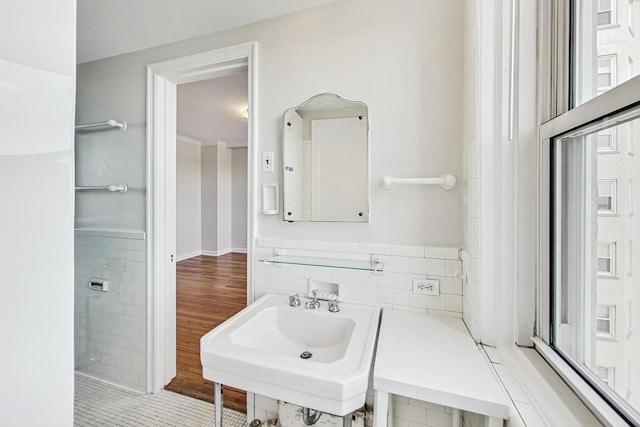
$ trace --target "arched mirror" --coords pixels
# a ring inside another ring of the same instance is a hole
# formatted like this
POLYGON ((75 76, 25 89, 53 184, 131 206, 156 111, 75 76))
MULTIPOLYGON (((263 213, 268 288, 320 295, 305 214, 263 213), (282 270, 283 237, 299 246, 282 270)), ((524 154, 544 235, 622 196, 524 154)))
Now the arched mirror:
POLYGON ((300 106, 286 110, 284 115, 283 134, 283 181, 284 221, 322 221, 369 222, 369 126, 367 105, 362 102, 350 101, 333 94, 321 94, 312 97, 300 106))

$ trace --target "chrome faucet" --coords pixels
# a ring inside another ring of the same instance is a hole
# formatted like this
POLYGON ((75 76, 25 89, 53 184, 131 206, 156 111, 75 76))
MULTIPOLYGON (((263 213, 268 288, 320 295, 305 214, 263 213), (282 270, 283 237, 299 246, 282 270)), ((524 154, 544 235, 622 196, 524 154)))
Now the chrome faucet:
POLYGON ((320 303, 317 299, 317 290, 312 290, 312 300, 305 303, 305 308, 315 310, 320 308, 320 303))
POLYGON ((301 302, 298 294, 294 294, 296 295, 289 296, 289 305, 293 307, 295 307, 300 306, 301 302))
POLYGON ((340 311, 340 308, 337 300, 329 300, 328 303, 328 310, 331 312, 335 313, 340 311))

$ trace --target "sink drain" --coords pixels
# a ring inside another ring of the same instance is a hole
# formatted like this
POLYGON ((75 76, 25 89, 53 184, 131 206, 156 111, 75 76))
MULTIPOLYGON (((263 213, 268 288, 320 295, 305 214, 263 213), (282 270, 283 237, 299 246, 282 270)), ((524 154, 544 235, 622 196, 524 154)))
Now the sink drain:
POLYGON ((301 358, 304 359, 310 359, 312 357, 312 353, 308 351, 303 351, 300 355, 301 358))

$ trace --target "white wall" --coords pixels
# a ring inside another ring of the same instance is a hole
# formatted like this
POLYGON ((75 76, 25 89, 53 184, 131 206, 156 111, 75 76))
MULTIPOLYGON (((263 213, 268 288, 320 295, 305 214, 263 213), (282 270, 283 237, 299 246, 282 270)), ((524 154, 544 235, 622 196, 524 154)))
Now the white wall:
POLYGON ((201 196, 201 145, 191 142, 186 142, 178 137, 177 143, 176 168, 176 232, 177 256, 178 260, 193 256, 199 255, 201 251, 201 215, 202 211, 201 196))
POLYGON ((231 245, 233 250, 247 250, 247 155, 248 157, 247 148, 235 148, 231 150, 232 158, 232 183, 231 198, 232 196, 231 207, 232 214, 231 221, 231 245))
POLYGON ((218 141, 217 147, 218 151, 217 164, 217 202, 216 206, 217 210, 217 249, 219 254, 228 253, 231 249, 231 190, 232 170, 231 172, 232 162, 231 151, 224 142, 218 141))
POLYGON ((201 204, 202 208, 201 219, 201 248, 203 252, 217 252, 217 156, 218 154, 216 146, 203 146, 201 153, 201 172, 202 176, 201 189, 201 204))
MULTIPOLYGON (((79 65, 79 104, 84 118, 103 119, 106 113, 121 115, 133 124, 126 146, 119 145, 104 155, 104 163, 111 165, 122 158, 128 169, 144 171, 144 132, 146 81, 145 68, 147 64, 253 40, 259 42, 257 152, 272 151, 276 152, 276 164, 280 164, 281 117, 285 109, 298 105, 314 94, 329 92, 368 103, 371 119, 371 222, 367 224, 335 223, 286 223, 278 216, 258 216, 256 232, 259 237, 310 240, 458 246, 463 242, 462 189, 447 192, 437 187, 404 187, 385 192, 376 184, 381 175, 408 176, 438 176, 448 171, 460 177, 462 152, 463 30, 463 1, 446 2, 403 0, 392 2, 381 0, 344 0, 328 6, 178 43, 79 65)), ((127 203, 127 229, 144 225, 144 202, 134 200, 137 193, 132 192, 127 203)), ((257 183, 281 181, 280 170, 269 174, 257 173, 257 183)), ((124 207, 103 205, 104 216, 111 218, 124 207)), ((144 180, 130 176, 133 186, 144 185, 144 180)))
POLYGON ((3 2, 0 18, 0 121, 0 193, 4 196, 0 215, 0 340, 3 349, 0 353, 0 364, 3 368, 0 396, 0 426, 71 426, 73 422, 73 220, 74 201, 73 180, 73 138, 75 75, 75 28, 76 2, 72 0, 53 2, 42 0, 11 0, 3 2))

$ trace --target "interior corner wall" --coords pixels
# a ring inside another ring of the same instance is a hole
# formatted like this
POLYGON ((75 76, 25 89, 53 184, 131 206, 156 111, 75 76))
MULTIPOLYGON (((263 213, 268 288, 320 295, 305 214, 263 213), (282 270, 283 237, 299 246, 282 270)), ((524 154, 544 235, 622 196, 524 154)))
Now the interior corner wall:
POLYGON ((232 250, 241 252, 247 250, 247 171, 248 149, 245 147, 241 148, 235 148, 231 150, 232 158, 232 188, 231 192, 232 200, 231 204, 232 210, 231 217, 231 242, 232 250))
POLYGON ((201 190, 201 146, 197 144, 181 141, 179 137, 177 141, 176 166, 176 245, 177 259, 180 260, 199 255, 202 249, 201 243, 202 227, 201 221, 202 215, 201 190))
POLYGON ((217 252, 221 255, 231 251, 231 247, 232 199, 231 195, 232 183, 232 156, 231 151, 225 143, 219 141, 217 145, 217 228, 216 237, 217 235, 217 252))
POLYGON ((217 225, 218 221, 217 214, 217 165, 218 151, 217 146, 202 146, 201 155, 201 234, 201 248, 203 254, 214 254, 218 252, 217 237, 217 225))
POLYGON ((76 4, 75 0, 48 1, 42 0, 3 1, 0 16, 0 139, 0 192, 4 197, 0 214, 0 289, 0 340, 2 347, 0 358, 3 369, 0 393, 0 424, 10 426, 73 426, 74 381, 73 330, 73 242, 74 186, 73 173, 74 137, 73 133, 76 80, 75 48, 76 4))

